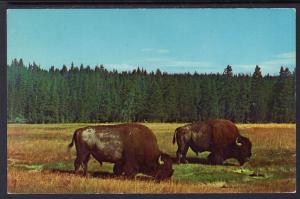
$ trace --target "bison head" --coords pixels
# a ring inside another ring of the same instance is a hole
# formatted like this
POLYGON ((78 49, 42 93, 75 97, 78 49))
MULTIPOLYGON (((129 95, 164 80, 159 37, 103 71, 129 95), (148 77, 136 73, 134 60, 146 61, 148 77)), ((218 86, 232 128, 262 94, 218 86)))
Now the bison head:
POLYGON ((241 136, 238 136, 235 142, 234 149, 234 154, 235 158, 239 161, 240 165, 242 165, 246 162, 249 161, 250 157, 251 157, 252 153, 251 154, 252 145, 249 139, 245 137, 241 136))
POLYGON ((157 180, 163 180, 171 178, 171 177, 173 174, 174 170, 172 168, 172 160, 170 156, 162 152, 158 159, 159 166, 158 167, 155 173, 155 176, 157 180))

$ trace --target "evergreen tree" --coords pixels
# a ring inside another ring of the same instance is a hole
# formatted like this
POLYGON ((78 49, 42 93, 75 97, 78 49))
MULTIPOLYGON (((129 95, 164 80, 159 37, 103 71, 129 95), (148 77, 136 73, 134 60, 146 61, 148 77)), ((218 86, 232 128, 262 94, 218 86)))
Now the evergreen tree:
POLYGON ((294 108, 294 93, 292 83, 293 85, 293 80, 292 75, 288 68, 285 68, 285 70, 282 66, 280 69, 280 74, 278 79, 274 87, 274 92, 273 90, 274 95, 273 110, 273 117, 276 122, 287 122, 291 120, 292 111, 294 108))
POLYGON ((66 74, 68 71, 67 67, 65 66, 67 65, 63 65, 63 66, 60 72, 61 72, 62 75, 66 74))
POLYGON ((208 108, 209 106, 208 111, 209 119, 217 119, 219 114, 218 111, 219 107, 218 109, 218 97, 216 88, 215 81, 211 80, 209 86, 209 101, 208 108))
POLYGON ((263 119, 263 101, 264 101, 262 97, 263 95, 263 80, 259 65, 256 65, 255 70, 252 76, 251 83, 251 87, 250 114, 250 121, 254 123, 259 122, 261 122, 263 119))
POLYGON ((235 100, 236 108, 237 109, 236 116, 236 121, 240 123, 247 123, 249 120, 249 111, 250 105, 249 107, 250 101, 250 87, 249 82, 248 82, 246 77, 245 76, 241 76, 238 81, 240 82, 239 91, 237 96, 235 100))
POLYGON ((147 95, 146 114, 146 120, 149 121, 158 121, 162 122, 165 116, 165 112, 163 108, 164 108, 162 104, 163 100, 163 95, 161 89, 153 77, 152 81, 151 81, 147 91, 147 95))
POLYGON ((166 121, 170 122, 178 120, 177 102, 176 88, 176 84, 173 82, 174 80, 170 78, 168 78, 162 86, 163 99, 164 109, 166 112, 166 121))
POLYGON ((223 75, 230 77, 234 76, 233 75, 232 66, 228 65, 227 66, 224 70, 223 75))
POLYGON ((220 110, 222 114, 221 117, 230 120, 235 121, 236 113, 234 96, 236 96, 237 90, 236 92, 236 87, 233 75, 232 68, 229 64, 224 70, 224 72, 222 78, 222 84, 220 88, 219 87, 219 92, 221 96, 220 99, 220 103, 219 105, 221 110, 220 110))

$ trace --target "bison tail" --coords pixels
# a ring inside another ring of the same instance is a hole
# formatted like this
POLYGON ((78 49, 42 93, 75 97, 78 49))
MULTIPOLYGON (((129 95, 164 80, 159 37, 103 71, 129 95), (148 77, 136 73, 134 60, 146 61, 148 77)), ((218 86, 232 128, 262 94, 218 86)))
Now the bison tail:
POLYGON ((73 147, 76 135, 76 130, 73 135, 71 143, 68 145, 68 150, 69 152, 72 147, 73 147))
POLYGON ((172 143, 175 144, 176 139, 177 129, 176 129, 174 133, 172 143))

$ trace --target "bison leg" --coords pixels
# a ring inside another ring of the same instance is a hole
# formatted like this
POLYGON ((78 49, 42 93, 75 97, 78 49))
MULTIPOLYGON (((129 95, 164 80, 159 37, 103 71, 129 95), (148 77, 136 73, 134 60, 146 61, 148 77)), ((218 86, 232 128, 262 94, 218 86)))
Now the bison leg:
POLYGON ((74 162, 75 173, 76 175, 79 171, 81 165, 81 161, 79 157, 77 157, 74 162))
POLYGON ((215 151, 211 153, 208 157, 208 159, 209 163, 215 165, 219 165, 223 164, 224 158, 223 159, 223 154, 221 150, 217 150, 219 151, 215 151))
POLYGON ((177 138, 178 149, 176 153, 177 157, 177 162, 179 163, 183 162, 181 163, 187 163, 186 156, 189 146, 184 140, 183 137, 178 139, 177 138))
POLYGON ((129 163, 128 163, 124 165, 124 170, 125 176, 127 176, 129 178, 134 178, 134 176, 138 173, 138 169, 133 165, 135 164, 129 163))
POLYGON ((184 148, 183 152, 182 153, 182 161, 180 162, 184 163, 188 163, 187 158, 186 160, 186 155, 188 151, 189 147, 189 146, 186 145, 184 148))
POLYGON ((182 146, 178 147, 177 154, 177 162, 180 163, 188 163, 187 158, 186 160, 186 156, 189 146, 187 145, 180 145, 182 146))
POLYGON ((116 176, 120 176, 122 174, 123 170, 122 164, 120 163, 115 163, 114 167, 113 168, 113 172, 116 176))
POLYGON ((82 165, 83 169, 83 175, 86 176, 87 176, 87 174, 88 162, 90 158, 90 154, 88 154, 85 158, 82 165))
POLYGON ((83 167, 84 175, 86 175, 87 167, 87 162, 88 164, 90 154, 88 152, 84 153, 77 153, 77 157, 74 162, 75 172, 76 175, 79 171, 81 165, 83 167))

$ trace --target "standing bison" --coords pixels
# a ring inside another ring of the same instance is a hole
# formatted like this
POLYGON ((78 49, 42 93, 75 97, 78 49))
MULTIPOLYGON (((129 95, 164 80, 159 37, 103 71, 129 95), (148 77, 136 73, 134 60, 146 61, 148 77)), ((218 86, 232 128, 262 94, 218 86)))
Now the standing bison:
POLYGON ((229 158, 234 158, 238 160, 241 166, 248 161, 251 156, 251 151, 252 145, 248 138, 241 136, 235 124, 230 121, 229 120, 218 120, 212 120, 204 122, 200 122, 186 125, 182 127, 176 128, 173 138, 173 144, 175 144, 175 140, 177 140, 178 149, 177 152, 177 159, 178 163, 183 162, 187 162, 186 157, 187 152, 189 147, 196 153, 206 151, 210 151, 211 153, 208 157, 208 161, 212 164, 223 164, 224 161, 229 158))
POLYGON ((138 124, 120 124, 118 125, 111 125, 89 126, 75 130, 72 140, 68 147, 71 148, 75 142, 77 154, 76 160, 74 161, 75 173, 77 173, 82 165, 85 176, 87 173, 87 166, 90 156, 91 155, 102 164, 102 162, 109 162, 115 164, 113 169, 115 174, 119 175, 123 174, 128 177, 133 177, 138 173, 143 173, 154 177, 159 180, 170 178, 173 173, 171 157, 163 153, 159 150, 156 138, 152 131, 145 126, 138 124))

